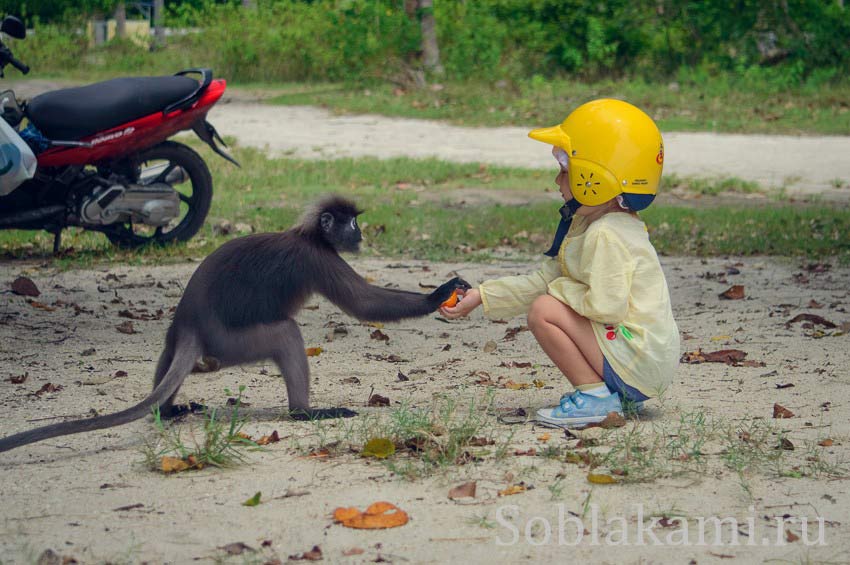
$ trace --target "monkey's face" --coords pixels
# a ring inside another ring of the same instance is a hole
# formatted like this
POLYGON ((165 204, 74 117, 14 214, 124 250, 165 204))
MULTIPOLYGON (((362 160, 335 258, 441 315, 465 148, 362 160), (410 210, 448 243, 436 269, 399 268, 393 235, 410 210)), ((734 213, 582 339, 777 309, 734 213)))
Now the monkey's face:
POLYGON ((356 216, 352 215, 339 215, 326 212, 321 215, 321 224, 324 237, 338 252, 346 252, 355 253, 359 252, 362 239, 361 231, 357 222, 356 216))

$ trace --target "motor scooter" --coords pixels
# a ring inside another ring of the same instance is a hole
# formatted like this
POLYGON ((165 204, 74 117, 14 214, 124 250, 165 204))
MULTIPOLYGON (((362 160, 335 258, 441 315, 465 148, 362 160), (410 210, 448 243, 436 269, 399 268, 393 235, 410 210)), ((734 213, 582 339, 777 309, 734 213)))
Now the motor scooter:
MULTIPOLYGON (((213 78, 211 70, 199 68, 181 71, 172 76, 118 78, 81 87, 61 89, 40 94, 27 101, 18 100, 10 89, 0 94, 0 229, 42 229, 54 234, 54 254, 60 250, 62 230, 70 226, 101 232, 116 246, 133 247, 153 243, 164 244, 189 240, 202 227, 209 210, 213 193, 213 181, 205 160, 189 146, 169 139, 180 131, 192 130, 220 156, 239 165, 221 146, 226 146, 205 116, 226 90, 226 80, 213 78)), ((7 64, 27 75, 29 67, 17 59, 0 38, 0 78, 7 64)), ((26 29, 20 19, 8 15, 0 25, 0 32, 17 39, 25 39, 26 29)))

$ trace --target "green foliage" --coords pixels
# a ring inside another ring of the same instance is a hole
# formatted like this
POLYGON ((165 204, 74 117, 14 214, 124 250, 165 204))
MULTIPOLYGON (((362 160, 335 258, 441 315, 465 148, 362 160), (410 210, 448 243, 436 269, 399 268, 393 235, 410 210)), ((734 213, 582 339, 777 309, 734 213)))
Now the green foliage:
MULTIPOLYGON (((248 224, 257 232, 285 230, 294 223, 306 204, 331 190, 349 195, 365 210, 361 224, 365 237, 364 255, 459 261, 487 261, 506 256, 519 259, 538 257, 549 244, 558 216, 558 199, 541 197, 541 187, 552 184, 552 171, 500 168, 476 164, 458 164, 430 159, 342 159, 331 161, 266 158, 260 150, 234 148, 234 154, 243 166, 237 169, 197 142, 191 142, 209 163, 216 183, 210 218, 197 236, 184 245, 127 250, 113 248, 102 234, 71 228, 64 232, 63 244, 71 250, 53 263, 59 268, 75 268, 103 263, 151 264, 207 255, 236 234, 219 235, 213 227, 222 220, 248 224), (527 192, 527 205, 501 204, 505 196, 513 198, 527 192), (489 196, 479 201, 467 197, 469 190, 489 196)), ((657 202, 642 213, 655 246, 661 254, 706 256, 762 254, 797 257, 813 260, 834 258, 843 264, 850 262, 850 218, 845 205, 782 204, 762 200, 743 207, 740 200, 729 202, 719 196, 715 207, 685 208, 657 202)), ((50 259, 52 238, 48 233, 5 229, 0 232, 0 257, 50 259)), ((668 185, 709 196, 726 191, 749 192, 755 187, 733 179, 709 181, 671 177, 668 185)))
MULTIPOLYGON (((822 84, 845 75, 850 65, 850 10, 831 0, 718 0, 696 1, 662 0, 481 0, 473 1, 435 0, 434 13, 441 56, 449 80, 479 79, 520 83, 533 76, 551 77, 677 79, 700 82, 723 73, 738 77, 744 85, 754 80, 773 84, 777 91, 815 79, 822 84)), ((419 66, 421 34, 418 19, 406 14, 402 0, 257 0, 251 9, 234 0, 175 0, 167 3, 168 25, 177 28, 193 27, 199 31, 169 37, 168 54, 157 53, 156 59, 181 60, 215 68, 220 75, 243 81, 405 79, 407 69, 419 66)), ((49 54, 63 52, 61 34, 38 23, 44 15, 58 26, 57 14, 64 14, 68 27, 63 32, 71 38, 81 19, 96 9, 109 13, 115 0, 87 0, 81 5, 64 0, 50 4, 33 0, 29 3, 5 2, 8 11, 42 14, 29 19, 47 39, 36 41, 43 54, 34 53, 42 71, 68 69, 67 60, 85 45, 55 60, 49 54)), ((76 64, 97 69, 101 61, 115 70, 138 70, 138 61, 77 57, 76 64)), ((146 59, 148 66, 156 66, 152 56, 146 59)))

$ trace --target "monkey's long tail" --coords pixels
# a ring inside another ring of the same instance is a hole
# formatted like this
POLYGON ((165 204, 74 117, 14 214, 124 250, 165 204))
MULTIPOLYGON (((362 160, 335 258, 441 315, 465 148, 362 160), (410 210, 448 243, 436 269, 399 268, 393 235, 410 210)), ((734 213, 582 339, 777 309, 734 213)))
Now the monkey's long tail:
POLYGON ((178 340, 172 361, 165 375, 149 396, 137 404, 117 413, 80 420, 60 423, 42 427, 12 435, 0 440, 0 452, 2 452, 32 443, 56 437, 118 426, 142 418, 176 392, 192 369, 202 352, 199 342, 195 336, 181 336, 178 340))

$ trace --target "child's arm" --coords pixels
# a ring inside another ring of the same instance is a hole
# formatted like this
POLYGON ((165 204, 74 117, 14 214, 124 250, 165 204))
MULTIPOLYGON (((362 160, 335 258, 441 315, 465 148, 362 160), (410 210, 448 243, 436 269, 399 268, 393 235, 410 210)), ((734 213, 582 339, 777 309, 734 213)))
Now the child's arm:
POLYGON ((539 270, 531 274, 505 277, 486 281, 477 288, 466 292, 459 303, 454 308, 441 308, 441 314, 450 319, 456 319, 467 315, 480 305, 484 305, 485 315, 491 318, 500 319, 505 319, 527 312, 532 302, 539 296, 546 294, 548 284, 562 274, 557 259, 547 259, 539 270))

